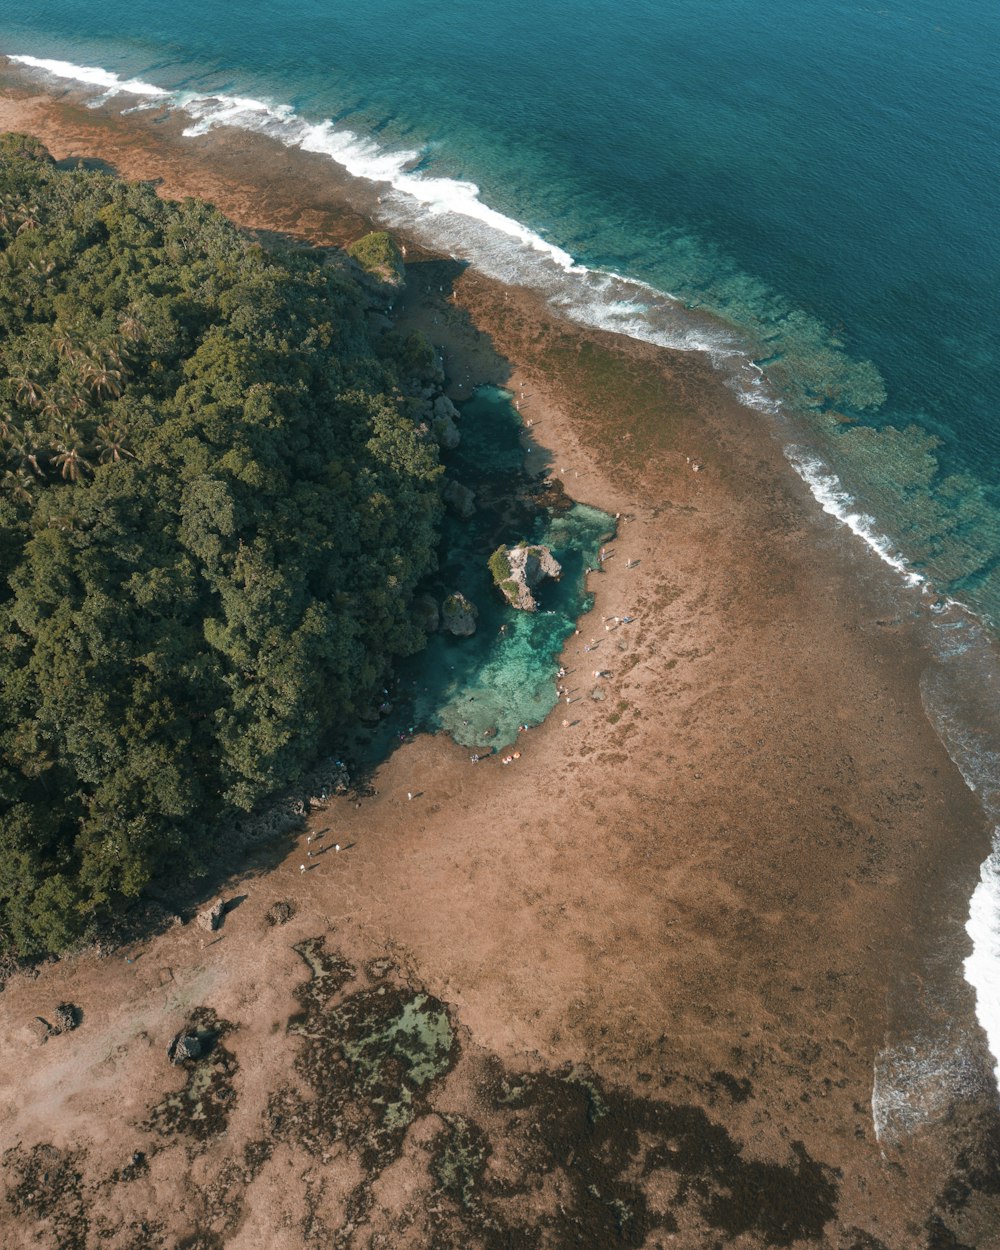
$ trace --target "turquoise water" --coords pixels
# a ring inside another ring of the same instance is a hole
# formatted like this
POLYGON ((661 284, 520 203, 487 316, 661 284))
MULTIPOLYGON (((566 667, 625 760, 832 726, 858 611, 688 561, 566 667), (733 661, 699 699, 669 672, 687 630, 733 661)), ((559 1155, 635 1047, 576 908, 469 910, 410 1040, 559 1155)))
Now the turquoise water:
POLYGON ((512 0, 437 7, 422 0, 360 0, 350 5, 309 0, 290 9, 239 0, 192 2, 48 0, 19 6, 0 17, 0 49, 96 67, 180 94, 196 131, 224 124, 266 129, 396 189, 383 198, 385 215, 502 277, 535 283, 571 315, 643 337, 711 350, 749 402, 767 408, 780 399, 809 418, 798 468, 838 511, 871 514, 858 527, 997 625, 1000 620, 1000 427, 995 414, 1000 362, 996 346, 1000 259, 994 220, 1000 185, 1000 7, 985 0, 890 0, 879 5, 832 0, 776 0, 764 7, 741 0, 640 0, 625 7, 612 0, 512 0), (747 354, 764 363, 766 383, 746 363, 747 354))
POLYGON ((442 564, 430 591, 437 602, 459 590, 479 609, 476 634, 458 638, 442 631, 431 635, 427 648, 401 669, 398 701, 378 734, 376 749, 407 728, 444 730, 472 753, 487 753, 516 742, 521 724, 538 725, 556 704, 558 655, 581 613, 591 608, 586 570, 599 568, 599 548, 614 532, 614 518, 580 503, 566 509, 547 509, 511 493, 512 474, 519 474, 525 457, 521 442, 522 423, 506 391, 484 386, 460 407, 462 440, 458 450, 447 455, 448 474, 477 491, 477 511, 466 521, 450 514, 445 523, 442 564), (546 581, 535 591, 539 611, 530 613, 510 608, 493 583, 486 561, 499 544, 512 545, 522 539, 549 546, 562 567, 560 581, 546 581))

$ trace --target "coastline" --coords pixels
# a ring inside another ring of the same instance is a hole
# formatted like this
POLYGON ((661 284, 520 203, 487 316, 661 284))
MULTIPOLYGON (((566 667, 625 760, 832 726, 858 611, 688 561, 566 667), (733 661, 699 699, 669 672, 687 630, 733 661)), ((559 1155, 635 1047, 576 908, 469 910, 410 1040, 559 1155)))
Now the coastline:
MULTIPOLYGON (((976 1186, 957 1215, 938 1200, 960 1170, 957 1155, 996 1127, 989 1061, 961 973, 965 908, 989 841, 981 813, 923 715, 919 679, 929 661, 903 590, 873 556, 822 515, 754 414, 727 392, 706 361, 559 322, 535 295, 462 271, 453 302, 435 296, 433 276, 456 266, 410 248, 411 285, 399 315, 444 348, 454 399, 488 380, 529 392, 537 448, 575 497, 626 517, 612 560, 592 581, 597 603, 563 661, 577 669, 591 637, 614 656, 615 703, 584 705, 579 724, 563 730, 556 715, 532 733, 518 770, 470 770, 464 754, 442 739, 420 739, 389 758, 377 774, 378 798, 325 812, 356 846, 344 870, 297 875, 300 847, 244 886, 250 896, 213 952, 203 952, 190 925, 147 943, 136 969, 81 956, 9 985, 1 1052, 23 1072, 21 1087, 3 1091, 13 1140, 70 1142, 86 1121, 105 1125, 91 1139, 91 1164, 111 1157, 110 1090, 92 1075, 103 1045, 78 1035, 90 1059, 56 1060, 59 1040, 25 1057, 20 1026, 57 997, 85 1001, 90 1037, 159 1032, 196 996, 241 1026, 231 1043, 246 1073, 242 1118, 266 1095, 262 1043, 303 973, 289 944, 324 929, 358 966, 383 953, 453 1010, 468 1049, 545 1071, 576 1063, 638 1093, 685 1098, 722 1119, 752 1157, 788 1162, 791 1141, 840 1175, 836 1230, 866 1229, 889 1246, 914 1245, 907 1229, 944 1216, 974 1244, 996 1210, 976 1186), (943 1102, 925 1096, 925 1118, 875 1141, 870 1109, 873 1064, 928 1039, 927 1054, 959 1055, 957 1086, 941 1080, 943 1102), (244 947, 260 914, 281 891, 297 900, 295 921, 244 947), (637 627, 599 637, 604 615, 635 614, 637 627), (729 1098, 719 1072, 752 1086, 745 1101, 729 1098), (424 795, 415 809, 404 797, 418 775, 424 795), (172 991, 145 969, 170 967, 172 991)), ((209 134, 180 148, 170 134, 30 92, 0 100, 0 126, 35 132, 58 155, 107 160, 127 177, 158 178, 164 195, 201 194, 243 225, 341 243, 364 233, 363 214, 324 161, 250 135, 209 134)), ((138 1109, 162 1072, 139 1064, 133 1048, 119 1061, 129 1106, 138 1109)), ((164 1187, 185 1184, 164 1157, 164 1187)), ((696 1225, 681 1224, 681 1244, 696 1245, 696 1225)))

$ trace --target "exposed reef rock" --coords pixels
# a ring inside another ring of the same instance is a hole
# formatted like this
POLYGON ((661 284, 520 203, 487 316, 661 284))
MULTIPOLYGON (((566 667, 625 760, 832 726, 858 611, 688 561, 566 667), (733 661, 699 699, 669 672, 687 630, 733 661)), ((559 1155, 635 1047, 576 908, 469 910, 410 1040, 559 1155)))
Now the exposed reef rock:
POLYGON ((489 567, 495 582, 512 606, 525 611, 537 611, 537 603, 532 592, 545 578, 559 579, 561 572, 561 567, 547 546, 520 544, 512 548, 499 547, 489 559, 489 567))
POLYGON ((475 633, 477 625, 478 608, 459 591, 447 597, 443 604, 441 612, 442 622, 442 628, 456 636, 469 636, 475 633))
POLYGON ((174 1037, 168 1047, 167 1055, 170 1060, 175 1065, 187 1060, 200 1058, 203 1052, 203 1044, 196 1034, 181 1033, 174 1037))

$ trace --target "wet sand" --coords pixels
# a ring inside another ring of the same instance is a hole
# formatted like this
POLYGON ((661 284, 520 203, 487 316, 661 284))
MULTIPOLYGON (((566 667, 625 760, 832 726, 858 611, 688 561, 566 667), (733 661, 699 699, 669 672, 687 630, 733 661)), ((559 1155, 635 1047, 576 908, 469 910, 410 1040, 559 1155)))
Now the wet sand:
MULTIPOLYGON (((397 750, 374 777, 374 797, 334 799, 309 825, 346 849, 305 862, 306 834, 261 852, 223 893, 244 898, 215 941, 191 922, 111 957, 83 953, 7 983, 0 1032, 0 1139, 4 1144, 4 1244, 70 1246, 734 1246, 821 1245, 846 1250, 1000 1244, 997 1094, 961 967, 967 902, 989 842, 982 815, 922 713, 918 680, 929 664, 916 623, 917 598, 815 504, 759 415, 741 407, 700 357, 666 352, 563 323, 535 298, 414 250, 400 318, 443 349, 455 399, 489 380, 521 393, 531 452, 577 498, 623 516, 618 539, 592 585, 597 601, 564 653, 574 700, 524 737, 517 767, 477 764, 449 741, 421 737, 397 750), (187 1071, 167 1064, 166 1043, 200 1008, 203 1027, 222 1031, 212 1057, 187 1071), (82 1027, 41 1044, 31 1021, 66 1000, 82 1007, 82 1027), (386 1030, 423 1012, 428 1076, 386 1030), (877 1141, 871 1106, 876 1065, 905 1093, 899 1109, 883 1104, 877 1141), (264 913, 280 898, 295 904, 288 924, 268 925, 264 913), (305 961, 310 938, 323 938, 327 958, 305 961), (610 671, 595 702, 593 668, 610 671), (175 1114, 155 1108, 181 1089, 175 1114)), ((335 243, 364 233, 363 202, 329 164, 235 132, 179 143, 176 121, 121 119, 26 90, 11 76, 0 99, 0 127, 37 133, 58 158, 99 158, 174 195, 203 194, 244 225, 335 243)))

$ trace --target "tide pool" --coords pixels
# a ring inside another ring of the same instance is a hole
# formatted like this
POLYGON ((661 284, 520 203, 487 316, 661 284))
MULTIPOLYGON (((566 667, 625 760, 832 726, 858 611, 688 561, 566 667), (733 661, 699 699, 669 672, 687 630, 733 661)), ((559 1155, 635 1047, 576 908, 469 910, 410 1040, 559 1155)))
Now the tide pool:
POLYGON ((516 742, 521 724, 538 725, 556 705, 558 657, 579 616, 590 610, 593 597, 587 588, 587 569, 598 570, 600 545, 614 534, 614 518, 583 503, 547 508, 532 501, 546 499, 529 478, 520 476, 525 455, 521 443, 521 422, 507 391, 485 386, 460 407, 462 442, 446 459, 448 475, 477 491, 477 511, 469 520, 449 515, 444 526, 441 569, 428 588, 437 602, 459 590, 479 609, 476 634, 458 638, 442 630, 430 636, 426 649, 400 669, 398 702, 376 736, 379 749, 408 728, 446 732, 473 753, 488 753, 516 742), (510 545, 522 540, 549 546, 563 568, 559 581, 545 581, 536 591, 539 609, 533 613, 512 609, 494 584, 486 562, 499 544, 510 545))

